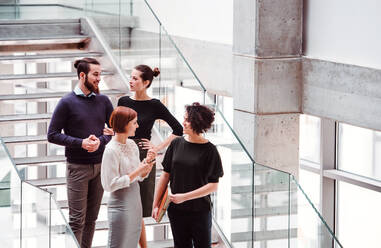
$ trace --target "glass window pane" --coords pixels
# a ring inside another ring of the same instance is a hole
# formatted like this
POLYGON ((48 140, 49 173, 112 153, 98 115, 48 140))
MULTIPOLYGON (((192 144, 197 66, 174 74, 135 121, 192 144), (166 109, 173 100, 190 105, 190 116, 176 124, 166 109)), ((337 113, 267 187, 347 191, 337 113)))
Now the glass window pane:
POLYGON ((347 124, 339 123, 339 138, 338 161, 339 169, 356 174, 376 179, 381 181, 381 167, 379 166, 381 162, 381 132, 379 132, 368 129, 352 126, 347 124))
POLYGON ((301 186, 305 192, 317 209, 320 209, 320 175, 301 169, 299 172, 299 182, 301 186))
POLYGON ((316 166, 319 166, 320 162, 320 140, 321 126, 321 122, 320 118, 308 115, 300 115, 300 159, 308 160, 308 161, 316 163, 316 166))
POLYGON ((366 189, 343 182, 339 182, 338 195, 338 237, 344 248, 355 248, 362 247, 373 248, 380 247, 381 241, 379 224, 381 223, 381 214, 380 210, 381 202, 381 193, 366 189))

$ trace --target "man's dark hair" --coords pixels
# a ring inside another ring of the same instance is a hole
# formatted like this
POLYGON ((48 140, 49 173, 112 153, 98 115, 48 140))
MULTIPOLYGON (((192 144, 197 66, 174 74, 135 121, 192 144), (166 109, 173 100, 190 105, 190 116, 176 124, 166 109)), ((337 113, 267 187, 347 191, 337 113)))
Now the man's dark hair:
POLYGON ((90 69, 90 64, 100 65, 100 64, 96 59, 92 58, 85 58, 77 60, 74 62, 74 66, 77 70, 78 80, 80 77, 80 73, 83 72, 84 72, 86 76, 89 73, 90 69))
POLYGON ((193 131, 198 134, 205 132, 210 128, 214 120, 214 112, 206 106, 202 105, 201 106, 198 102, 194 102, 192 105, 188 105, 184 108, 186 108, 187 116, 187 120, 190 124, 193 131))

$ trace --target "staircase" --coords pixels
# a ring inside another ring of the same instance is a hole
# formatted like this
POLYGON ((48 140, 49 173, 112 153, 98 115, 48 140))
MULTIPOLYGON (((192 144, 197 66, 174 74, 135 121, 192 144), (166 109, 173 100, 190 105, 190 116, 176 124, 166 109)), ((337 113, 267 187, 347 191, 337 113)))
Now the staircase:
MULTIPOLYGON (((0 83, 2 87, 0 98, 0 135, 11 155, 14 163, 23 180, 33 185, 53 194, 67 221, 68 219, 68 206, 66 192, 65 164, 64 147, 48 143, 46 135, 48 125, 53 111, 59 99, 73 89, 77 83, 77 75, 73 68, 73 64, 76 59, 87 57, 96 58, 101 62, 102 68, 101 92, 109 96, 115 107, 119 97, 127 93, 125 73, 129 75, 133 66, 142 63, 152 64, 152 55, 156 50, 152 47, 145 50, 143 55, 134 45, 122 52, 128 55, 128 59, 122 59, 123 70, 119 69, 120 62, 116 53, 120 52, 111 41, 114 37, 105 35, 103 31, 115 31, 112 25, 102 22, 99 26, 86 19, 66 20, 0 21, 0 59, 0 83)), ((149 247, 173 247, 173 240, 167 238, 169 230, 169 221, 166 216, 159 225, 151 218, 144 218, 148 231, 155 234, 154 240, 148 242, 149 247)), ((94 247, 106 247, 108 226, 107 219, 107 201, 109 194, 105 192, 97 223, 93 243, 94 247)), ((67 228, 64 223, 60 225, 52 225, 51 229, 62 230, 67 228)), ((129 18, 130 26, 134 26, 133 19, 129 18)), ((140 43, 140 39, 134 38, 133 43, 140 43)), ((177 77, 167 74, 171 81, 177 77)), ((161 175, 160 167, 157 172, 157 178, 161 175)), ((159 92, 159 86, 155 86, 154 91, 159 92)))

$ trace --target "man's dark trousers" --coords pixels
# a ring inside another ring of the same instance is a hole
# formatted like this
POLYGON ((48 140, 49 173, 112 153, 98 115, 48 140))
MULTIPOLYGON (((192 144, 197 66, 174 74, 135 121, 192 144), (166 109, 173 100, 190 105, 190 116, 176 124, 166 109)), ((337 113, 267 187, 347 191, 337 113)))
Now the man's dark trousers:
POLYGON ((95 225, 99 211, 103 194, 103 188, 101 184, 101 179, 100 174, 101 164, 76 164, 67 162, 66 176, 67 178, 67 191, 69 211, 69 224, 76 237, 81 248, 91 248, 91 245, 95 229, 95 225))

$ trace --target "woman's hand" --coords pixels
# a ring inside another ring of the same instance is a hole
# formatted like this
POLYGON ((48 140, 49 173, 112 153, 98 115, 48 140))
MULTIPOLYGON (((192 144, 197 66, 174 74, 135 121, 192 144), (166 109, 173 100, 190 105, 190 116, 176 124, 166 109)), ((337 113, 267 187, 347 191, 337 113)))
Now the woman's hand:
POLYGON ((171 201, 172 202, 176 204, 179 204, 184 202, 187 201, 185 194, 184 194, 178 193, 180 194, 174 194, 169 196, 169 197, 171 201))
POLYGON ((157 148, 152 144, 150 140, 144 138, 143 137, 139 143, 138 142, 139 147, 140 147, 145 150, 155 150, 153 151, 157 152, 157 148))
POLYGON ((158 216, 158 207, 154 207, 152 211, 152 218, 154 218, 157 222, 158 216))
POLYGON ((103 130, 103 135, 109 135, 113 136, 114 134, 114 132, 112 128, 105 127, 103 130))
POLYGON ((153 149, 149 149, 151 150, 148 150, 146 158, 145 158, 147 162, 154 162, 155 159, 157 155, 156 151, 153 149))
POLYGON ((140 164, 139 166, 141 170, 140 171, 140 175, 141 177, 145 177, 148 173, 150 173, 151 170, 155 161, 146 162, 148 161, 145 158, 140 164))

